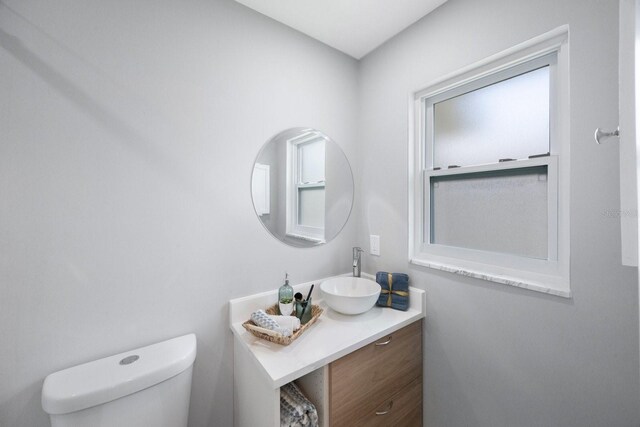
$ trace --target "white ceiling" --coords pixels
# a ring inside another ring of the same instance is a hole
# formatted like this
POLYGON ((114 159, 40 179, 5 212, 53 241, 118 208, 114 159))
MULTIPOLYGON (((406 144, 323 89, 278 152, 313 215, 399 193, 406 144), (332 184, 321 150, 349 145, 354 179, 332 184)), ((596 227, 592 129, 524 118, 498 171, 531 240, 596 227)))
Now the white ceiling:
POLYGON ((359 59, 448 0, 235 0, 240 3, 331 46, 355 58, 359 59))

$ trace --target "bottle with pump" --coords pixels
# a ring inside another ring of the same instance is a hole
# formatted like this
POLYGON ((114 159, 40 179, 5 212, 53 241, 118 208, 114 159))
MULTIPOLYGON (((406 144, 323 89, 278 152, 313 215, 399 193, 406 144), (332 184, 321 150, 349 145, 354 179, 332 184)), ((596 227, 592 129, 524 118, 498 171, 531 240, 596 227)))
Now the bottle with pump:
POLYGON ((294 305, 293 302, 294 293, 293 288, 289 285, 288 274, 287 272, 285 275, 285 283, 279 288, 278 295, 278 307, 281 315, 288 316, 292 314, 294 305))

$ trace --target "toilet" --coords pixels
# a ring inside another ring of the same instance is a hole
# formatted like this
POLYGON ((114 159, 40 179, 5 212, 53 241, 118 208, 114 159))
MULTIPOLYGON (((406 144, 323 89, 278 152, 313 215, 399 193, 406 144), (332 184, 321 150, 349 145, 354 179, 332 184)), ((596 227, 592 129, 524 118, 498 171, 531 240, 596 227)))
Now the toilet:
POLYGON ((42 392, 42 407, 49 414, 52 427, 187 427, 193 365, 196 355, 196 338, 194 333, 66 369, 49 375, 45 380, 42 392))

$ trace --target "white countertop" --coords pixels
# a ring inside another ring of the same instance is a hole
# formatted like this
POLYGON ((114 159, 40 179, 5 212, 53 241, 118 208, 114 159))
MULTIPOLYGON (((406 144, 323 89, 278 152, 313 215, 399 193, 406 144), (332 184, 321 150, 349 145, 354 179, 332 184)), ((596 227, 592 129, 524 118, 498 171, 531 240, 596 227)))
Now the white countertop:
MULTIPOLYGON (((230 300, 230 317, 231 329, 235 338, 250 351, 271 386, 275 389, 321 367, 424 317, 426 301, 425 291, 410 287, 410 308, 406 312, 375 306, 367 312, 356 316, 342 315, 332 310, 322 301, 319 286, 321 280, 293 286, 296 291, 301 291, 305 296, 312 282, 317 284, 312 303, 320 305, 324 311, 318 320, 297 339, 287 346, 283 346, 260 339, 249 333, 241 325, 248 319, 253 311, 273 305, 277 299, 277 290, 237 299, 230 300)), ((363 274, 364 277, 372 278, 372 276, 363 274)))

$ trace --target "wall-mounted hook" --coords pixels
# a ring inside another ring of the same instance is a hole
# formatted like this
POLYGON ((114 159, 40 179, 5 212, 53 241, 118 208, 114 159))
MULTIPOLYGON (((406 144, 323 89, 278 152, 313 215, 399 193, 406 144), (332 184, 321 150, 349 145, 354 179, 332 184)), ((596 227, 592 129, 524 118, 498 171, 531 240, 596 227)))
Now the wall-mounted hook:
POLYGON ((619 127, 614 131, 612 132, 607 132, 602 130, 599 128, 596 129, 594 136, 597 144, 601 144, 601 140, 605 138, 611 137, 613 136, 618 137, 620 136, 619 127))

